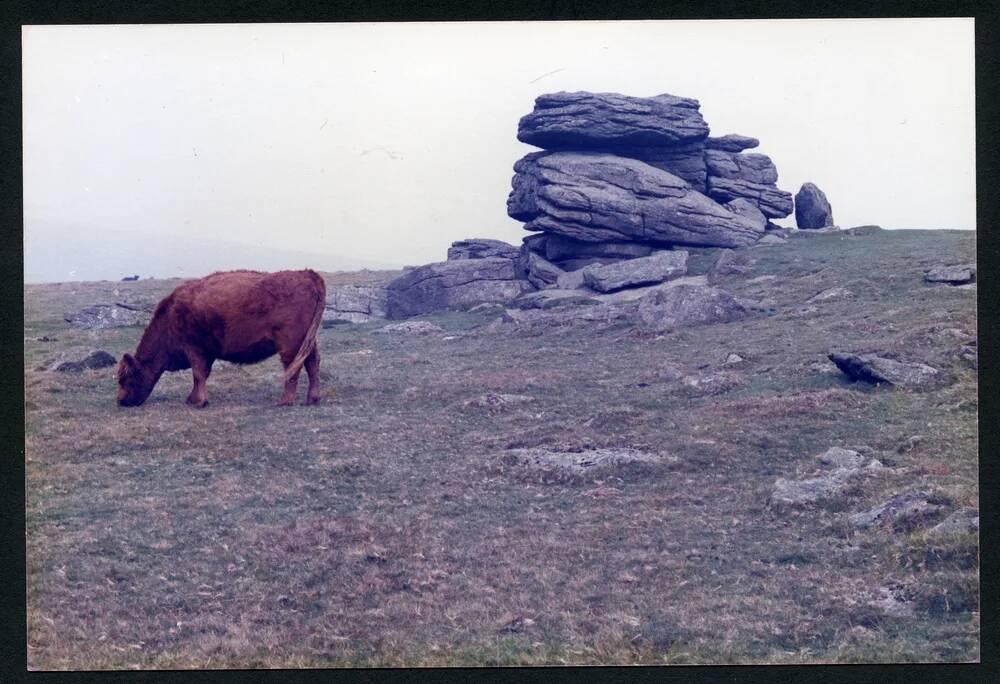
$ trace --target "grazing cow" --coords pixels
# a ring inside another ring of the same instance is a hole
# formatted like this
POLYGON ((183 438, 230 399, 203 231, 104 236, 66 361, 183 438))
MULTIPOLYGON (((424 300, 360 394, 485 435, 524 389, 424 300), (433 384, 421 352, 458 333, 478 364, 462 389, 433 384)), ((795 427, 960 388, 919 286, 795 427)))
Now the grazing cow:
POLYGON ((241 270, 217 273, 181 285, 159 303, 134 355, 125 353, 118 366, 118 405, 135 406, 144 402, 164 371, 192 369, 194 386, 186 402, 200 408, 207 405, 206 381, 214 361, 220 359, 241 364, 257 363, 278 353, 285 368, 283 393, 278 404, 293 405, 300 372, 304 364, 309 380, 307 404, 319 403, 319 352, 316 338, 325 305, 326 291, 323 279, 312 270, 267 273, 241 270))

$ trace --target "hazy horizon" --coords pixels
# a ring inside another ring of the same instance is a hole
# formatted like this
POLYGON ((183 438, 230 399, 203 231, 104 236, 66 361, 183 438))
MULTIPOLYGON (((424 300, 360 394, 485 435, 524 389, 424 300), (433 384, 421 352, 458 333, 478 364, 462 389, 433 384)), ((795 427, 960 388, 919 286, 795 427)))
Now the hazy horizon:
POLYGON ((515 161, 536 148, 516 141, 517 123, 541 93, 580 90, 646 96, 666 93, 698 99, 713 136, 734 132, 754 136, 779 169, 779 187, 794 193, 804 181, 814 182, 828 194, 838 226, 877 224, 887 228, 975 229, 974 29, 972 19, 806 20, 375 24, 277 24, 32 26, 23 28, 24 210, 25 282, 118 279, 124 276, 191 277, 226 268, 392 268, 444 260, 451 241, 482 236, 518 243, 525 232, 504 210, 515 161))

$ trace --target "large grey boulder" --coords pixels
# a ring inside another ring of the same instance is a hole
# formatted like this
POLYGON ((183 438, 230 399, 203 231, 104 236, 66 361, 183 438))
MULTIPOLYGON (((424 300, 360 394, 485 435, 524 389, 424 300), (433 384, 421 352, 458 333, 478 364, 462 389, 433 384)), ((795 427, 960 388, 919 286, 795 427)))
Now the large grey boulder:
POLYGON ((665 94, 647 98, 632 97, 613 93, 559 92, 539 96, 536 100, 534 110, 519 121, 517 139, 548 150, 589 150, 619 146, 670 146, 703 141, 710 131, 699 111, 699 101, 665 94))
POLYGON ((759 144, 759 140, 752 137, 735 134, 729 134, 719 137, 708 137, 705 141, 705 146, 706 150, 716 150, 728 152, 737 153, 747 149, 756 148, 759 144))
POLYGON ((453 242, 447 253, 447 260, 472 259, 477 259, 493 257, 516 258, 519 252, 518 247, 499 240, 472 238, 453 242))
POLYGON ((831 205, 822 190, 812 183, 804 183, 796 194, 794 200, 796 225, 800 229, 819 229, 829 227, 834 225, 831 205))
POLYGON ((530 283, 516 277, 514 260, 495 256, 479 259, 467 259, 432 263, 412 269, 390 283, 387 289, 387 316, 391 319, 399 319, 446 309, 462 309, 483 303, 506 303, 523 293, 534 289, 530 283))
POLYGON ((150 311, 122 303, 101 303, 88 306, 74 312, 68 312, 64 314, 64 319, 71 327, 86 329, 104 329, 133 326, 144 326, 150 321, 150 311))
POLYGON ((654 284, 685 275, 687 271, 687 261, 688 253, 684 251, 661 251, 651 255, 605 265, 592 265, 583 269, 584 282, 590 289, 605 293, 612 292, 626 288, 654 284))
POLYGON ((702 285, 679 285, 675 287, 661 287, 652 291, 638 302, 638 319, 643 328, 650 330, 663 331, 686 326, 736 321, 746 316, 747 310, 738 300, 729 293, 720 289, 702 285))
POLYGON ((961 285, 976 282, 977 265, 973 263, 963 264, 946 266, 946 265, 937 266, 927 271, 924 276, 924 280, 929 283, 942 283, 950 285, 961 285))
POLYGON ((379 285, 328 285, 326 305, 323 315, 323 322, 342 321, 348 321, 354 323, 362 323, 378 318, 384 318, 387 314, 387 290, 385 286, 379 285))
POLYGON ((750 201, 768 218, 784 218, 793 212, 792 194, 777 188, 777 170, 770 158, 763 154, 751 153, 744 154, 715 150, 706 150, 705 158, 708 171, 707 188, 707 195, 719 202, 725 203, 741 198, 750 201))
POLYGON ((885 384, 911 388, 928 388, 937 385, 941 379, 939 371, 925 364, 901 362, 871 354, 854 354, 838 352, 830 352, 828 357, 841 371, 853 379, 874 384, 885 384))
POLYGON ((686 182, 676 176, 638 161, 606 154, 581 152, 541 152, 527 155, 516 163, 512 191, 508 199, 508 214, 517 220, 526 221, 525 229, 560 235, 587 242, 637 241, 647 243, 667 243, 700 246, 734 247, 751 244, 763 235, 763 228, 757 223, 735 213, 695 190, 686 182))

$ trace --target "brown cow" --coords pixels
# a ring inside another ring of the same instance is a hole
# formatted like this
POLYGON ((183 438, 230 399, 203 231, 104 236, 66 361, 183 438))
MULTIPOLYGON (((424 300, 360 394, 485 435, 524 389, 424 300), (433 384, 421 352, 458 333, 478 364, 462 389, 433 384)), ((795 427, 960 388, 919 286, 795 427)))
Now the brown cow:
POLYGON ((118 367, 118 404, 136 407, 144 402, 164 371, 193 370, 194 386, 186 401, 200 408, 207 405, 206 381, 216 358, 241 364, 256 363, 278 353, 285 368, 284 391, 278 404, 293 405, 300 371, 304 364, 309 380, 307 404, 319 403, 319 353, 316 338, 325 305, 326 292, 324 280, 312 270, 267 273, 242 270, 216 273, 181 285, 159 303, 134 355, 125 353, 118 367))

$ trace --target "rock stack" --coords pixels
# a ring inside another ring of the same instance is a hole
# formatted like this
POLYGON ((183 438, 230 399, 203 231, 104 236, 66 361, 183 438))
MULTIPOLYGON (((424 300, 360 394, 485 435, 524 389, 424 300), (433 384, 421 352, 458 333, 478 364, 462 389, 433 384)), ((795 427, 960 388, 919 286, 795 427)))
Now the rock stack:
POLYGON ((544 148, 517 161, 508 204, 509 216, 525 222, 525 228, 542 234, 525 238, 525 249, 570 272, 590 264, 646 256, 656 249, 669 249, 677 245, 708 247, 737 247, 751 244, 763 236, 769 219, 784 218, 792 212, 792 195, 777 188, 777 169, 766 155, 744 152, 759 145, 756 139, 739 135, 711 137, 696 100, 666 94, 642 99, 615 94, 561 93, 537 97, 534 110, 519 121, 518 140, 544 148))

